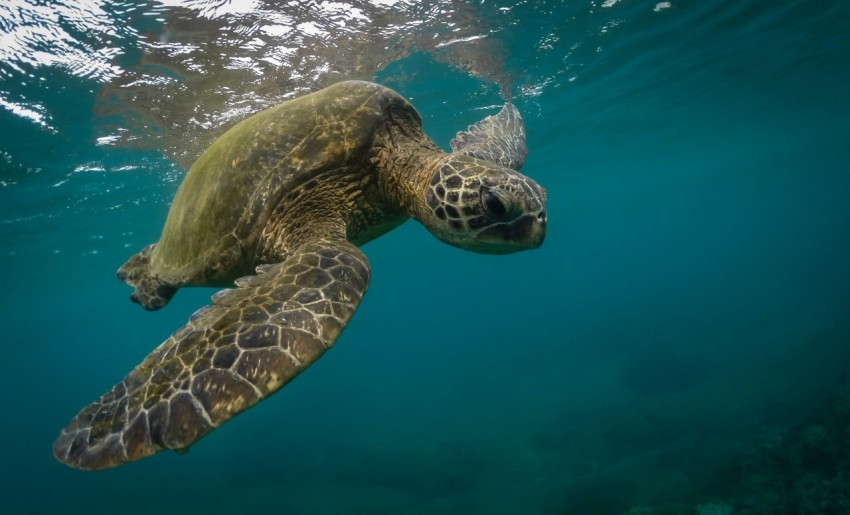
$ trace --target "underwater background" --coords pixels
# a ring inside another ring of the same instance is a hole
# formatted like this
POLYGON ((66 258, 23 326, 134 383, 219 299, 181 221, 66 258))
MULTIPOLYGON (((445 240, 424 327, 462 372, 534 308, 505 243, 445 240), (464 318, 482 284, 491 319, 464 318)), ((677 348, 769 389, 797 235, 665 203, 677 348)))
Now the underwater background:
POLYGON ((0 5, 0 287, 3 513, 14 513, 575 514, 850 514, 850 7, 850 2, 633 0, 480 2, 188 0, 55 1, 13 0, 0 5), (128 256, 158 238, 171 198, 192 161, 219 133, 255 111, 347 78, 376 80, 406 95, 421 113, 427 133, 445 149, 453 135, 512 99, 526 118, 529 154, 522 171, 548 189, 548 239, 539 250, 506 256, 475 255, 441 244, 414 221, 363 247, 374 269, 369 293, 333 350, 279 393, 213 432, 183 456, 167 453, 101 473, 74 471, 53 460, 50 444, 75 413, 108 389, 209 299, 214 289, 184 289, 164 311, 147 313, 128 300, 130 290, 113 275, 128 256))

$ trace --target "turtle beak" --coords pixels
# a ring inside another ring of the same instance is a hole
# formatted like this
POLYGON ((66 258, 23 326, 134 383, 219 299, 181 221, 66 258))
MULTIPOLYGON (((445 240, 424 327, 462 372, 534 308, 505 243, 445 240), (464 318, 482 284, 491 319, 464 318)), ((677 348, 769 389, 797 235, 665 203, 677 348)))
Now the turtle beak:
POLYGON ((530 202, 532 210, 510 224, 511 228, 506 235, 508 241, 515 243, 520 248, 517 250, 534 249, 538 248, 542 245, 546 235, 547 229, 546 191, 538 185, 534 184, 537 190, 536 200, 530 202))
POLYGON ((546 235, 547 224, 545 209, 535 214, 526 215, 511 224, 511 229, 507 236, 508 241, 517 245, 517 250, 534 249, 538 248, 542 245, 546 235))
POLYGON ((478 252, 492 254, 506 254, 539 248, 545 239, 546 231, 546 212, 542 210, 536 214, 527 214, 509 223, 496 224, 478 233, 475 239, 475 243, 467 242, 459 246, 478 252))
POLYGON ((542 245, 546 235, 547 227, 547 214, 545 209, 541 209, 534 218, 528 230, 528 240, 530 244, 530 248, 538 248, 542 245))

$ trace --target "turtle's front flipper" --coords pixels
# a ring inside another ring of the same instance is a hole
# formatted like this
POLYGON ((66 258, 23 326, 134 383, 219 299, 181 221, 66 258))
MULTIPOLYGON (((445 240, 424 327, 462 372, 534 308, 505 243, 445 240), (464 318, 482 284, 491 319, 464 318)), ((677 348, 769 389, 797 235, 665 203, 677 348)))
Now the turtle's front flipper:
POLYGON ((364 255, 348 241, 324 240, 304 244, 283 263, 258 267, 258 274, 237 280, 238 289, 222 291, 213 296, 213 303, 193 315, 188 324, 177 331, 111 390, 79 413, 60 434, 53 447, 55 457, 66 465, 83 469, 101 469, 140 459, 165 449, 184 450, 200 438, 232 417, 275 392, 307 367, 332 345, 356 309, 365 292, 370 276, 369 264, 364 255))
POLYGON ((489 161, 516 170, 520 169, 527 155, 525 127, 520 113, 512 103, 506 103, 497 115, 489 116, 473 125, 463 132, 459 132, 451 142, 451 146, 454 152, 489 161))

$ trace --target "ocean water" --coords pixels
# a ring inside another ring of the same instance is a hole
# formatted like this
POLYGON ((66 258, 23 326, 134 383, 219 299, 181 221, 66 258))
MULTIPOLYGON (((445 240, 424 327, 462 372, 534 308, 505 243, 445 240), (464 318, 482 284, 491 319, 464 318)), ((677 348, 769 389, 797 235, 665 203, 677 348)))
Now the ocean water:
POLYGON ((850 3, 839 2, 577 0, 498 2, 134 0, 57 1, 11 0, 0 6, 0 294, 3 475, 0 487, 3 513, 584 514, 850 514, 850 88, 850 3), (101 473, 72 470, 53 460, 50 444, 75 412, 107 390, 214 294, 212 289, 182 290, 165 310, 149 314, 127 300, 130 290, 113 275, 128 256, 158 238, 172 197, 189 163, 223 130, 259 109, 346 78, 373 79, 412 99, 431 137, 446 149, 452 136, 511 98, 526 118, 529 154, 523 170, 548 190, 549 231, 542 249, 506 256, 483 256, 442 245, 413 221, 363 247, 374 269, 369 292, 335 347, 285 389, 205 437, 185 455, 166 453, 101 473))

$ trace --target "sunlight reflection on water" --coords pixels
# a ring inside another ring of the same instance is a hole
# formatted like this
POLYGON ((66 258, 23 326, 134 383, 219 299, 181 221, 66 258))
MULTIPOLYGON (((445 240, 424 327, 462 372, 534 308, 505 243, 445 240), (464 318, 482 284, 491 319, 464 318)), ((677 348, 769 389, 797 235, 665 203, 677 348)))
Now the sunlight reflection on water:
POLYGON ((15 0, 0 7, 0 77, 15 79, 21 87, 0 87, 0 107, 51 130, 52 112, 29 94, 34 89, 51 89, 38 68, 51 68, 95 82, 99 90, 94 112, 101 122, 98 144, 158 149, 187 166, 203 147, 232 122, 305 91, 318 89, 344 78, 369 78, 389 63, 417 51, 432 53, 437 59, 509 90, 511 78, 504 70, 504 51, 499 40, 500 29, 510 23, 510 10, 452 2, 412 2, 395 0, 330 2, 193 0, 63 1, 46 6, 30 5, 24 0, 15 0))

